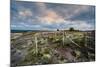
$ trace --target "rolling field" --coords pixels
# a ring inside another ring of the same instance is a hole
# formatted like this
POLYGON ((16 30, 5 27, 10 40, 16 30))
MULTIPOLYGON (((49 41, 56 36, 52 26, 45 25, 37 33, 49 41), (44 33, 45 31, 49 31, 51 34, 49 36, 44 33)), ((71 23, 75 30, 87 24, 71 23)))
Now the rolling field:
POLYGON ((95 61, 95 33, 92 31, 86 32, 85 30, 85 32, 65 31, 54 31, 52 32, 23 32, 15 33, 11 33, 11 60, 12 66, 18 66, 29 65, 33 65, 50 64, 58 64, 67 63, 78 62, 82 62, 95 61))

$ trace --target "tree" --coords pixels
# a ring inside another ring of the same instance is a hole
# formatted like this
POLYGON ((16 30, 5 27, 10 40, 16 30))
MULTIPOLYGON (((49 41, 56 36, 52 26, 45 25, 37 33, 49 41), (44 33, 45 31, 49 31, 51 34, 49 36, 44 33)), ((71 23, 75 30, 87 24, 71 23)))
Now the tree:
POLYGON ((74 31, 74 29, 75 28, 71 27, 70 26, 69 31, 74 31))
POLYGON ((59 31, 59 29, 56 30, 59 31))

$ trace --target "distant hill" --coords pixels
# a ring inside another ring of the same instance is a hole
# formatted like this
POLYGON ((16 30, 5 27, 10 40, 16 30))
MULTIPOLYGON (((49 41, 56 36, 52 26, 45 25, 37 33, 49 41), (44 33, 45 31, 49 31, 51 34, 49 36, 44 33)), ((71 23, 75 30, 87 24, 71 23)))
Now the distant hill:
MULTIPOLYGON (((24 32, 54 32, 54 30, 11 30, 11 33, 15 33, 24 32)), ((84 30, 86 31, 79 30, 75 30, 71 32, 95 32, 95 30, 84 30)), ((70 32, 70 30, 58 30, 61 31, 70 32)), ((57 30, 56 29, 56 31, 57 31, 57 30)))
POLYGON ((53 32, 50 30, 11 30, 11 33, 15 33, 24 32, 53 32))

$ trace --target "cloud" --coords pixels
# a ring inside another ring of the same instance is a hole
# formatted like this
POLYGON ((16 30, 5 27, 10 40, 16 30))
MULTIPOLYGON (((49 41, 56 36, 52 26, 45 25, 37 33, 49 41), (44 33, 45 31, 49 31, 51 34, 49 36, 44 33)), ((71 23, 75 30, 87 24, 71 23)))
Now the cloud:
POLYGON ((43 4, 41 1, 41 3, 37 2, 39 3, 36 3, 37 8, 42 12, 44 12, 47 8, 44 2, 43 4))
POLYGON ((43 3, 36 3, 40 12, 41 14, 42 12, 41 16, 38 17, 38 20, 43 23, 49 24, 56 23, 60 23, 64 22, 64 19, 54 11, 47 8, 49 7, 45 6, 47 5, 43 3))
POLYGON ((73 20, 84 20, 82 21, 86 20, 84 21, 93 20, 95 19, 95 7, 91 6, 93 7, 89 7, 83 11, 84 10, 82 10, 76 14, 71 17, 70 19, 73 20))
POLYGON ((69 27, 67 29, 71 27, 72 27, 79 30, 93 30, 94 29, 94 25, 90 24, 85 21, 81 21, 77 20, 75 21, 68 21, 67 24, 65 22, 66 27, 67 26, 69 27))
POLYGON ((78 5, 66 4, 66 6, 64 5, 60 5, 62 6, 58 5, 54 10, 52 5, 52 7, 49 8, 53 10, 57 13, 57 14, 63 17, 64 19, 69 20, 74 16, 80 15, 79 14, 87 11, 91 9, 88 9, 91 7, 89 6, 78 5))
POLYGON ((24 10, 19 10, 18 12, 19 16, 24 17, 29 17, 33 15, 31 10, 29 9, 22 9, 24 10))
POLYGON ((65 21, 64 19, 53 11, 50 11, 50 10, 46 12, 45 11, 45 15, 39 18, 40 21, 45 23, 48 24, 57 23, 61 23, 65 21))
POLYGON ((15 29, 27 29, 31 30, 30 29, 34 30, 41 29, 39 30, 48 29, 52 30, 57 29, 69 29, 70 27, 74 27, 76 29, 85 30, 94 29, 95 19, 94 17, 95 13, 94 13, 95 11, 94 6, 79 5, 65 4, 67 5, 63 4, 54 4, 48 3, 30 2, 32 3, 28 2, 18 2, 15 4, 10 6, 13 6, 13 8, 11 8, 12 15, 11 16, 11 28, 13 29, 17 28, 15 29))

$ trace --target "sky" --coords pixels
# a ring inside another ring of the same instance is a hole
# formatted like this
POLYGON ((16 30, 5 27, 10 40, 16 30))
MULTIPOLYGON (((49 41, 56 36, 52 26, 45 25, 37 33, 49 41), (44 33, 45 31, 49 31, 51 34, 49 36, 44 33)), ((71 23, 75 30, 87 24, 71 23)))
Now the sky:
POLYGON ((94 30, 95 28, 95 6, 85 5, 81 5, 69 4, 65 4, 49 3, 37 2, 33 2, 17 1, 12 1, 11 4, 11 29, 14 30, 54 30, 59 29, 63 30, 61 29, 67 30, 71 27, 75 28, 73 29, 82 30, 94 30))

